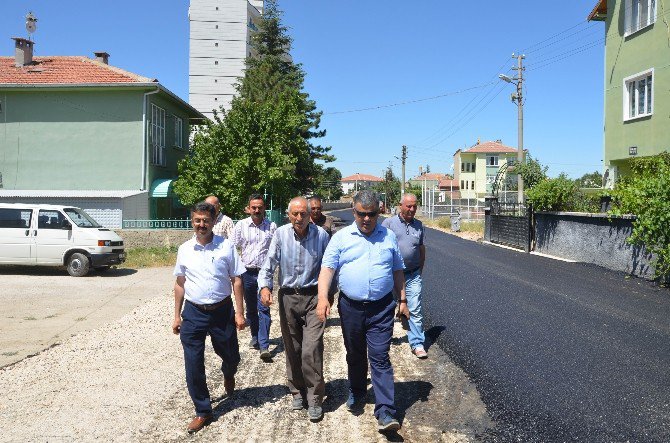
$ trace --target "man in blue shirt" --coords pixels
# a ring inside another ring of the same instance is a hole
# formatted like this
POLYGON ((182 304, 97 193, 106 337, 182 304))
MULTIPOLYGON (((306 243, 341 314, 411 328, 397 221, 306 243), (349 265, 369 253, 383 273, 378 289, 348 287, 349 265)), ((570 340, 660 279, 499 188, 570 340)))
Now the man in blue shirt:
POLYGON ((366 402, 368 359, 371 370, 371 378, 376 401, 374 411, 379 431, 395 431, 401 427, 395 416, 393 370, 389 355, 396 303, 392 292, 394 288, 399 295, 399 314, 409 317, 404 286, 404 265, 395 234, 377 222, 379 211, 379 199, 373 191, 364 190, 356 194, 353 203, 355 222, 337 232, 332 238, 325 251, 318 283, 317 317, 324 322, 331 311, 327 293, 334 275, 338 271, 340 296, 338 304, 346 353, 350 394, 346 404, 347 409, 352 412, 360 411, 366 402))
POLYGON ((422 283, 422 272, 425 261, 424 228, 421 222, 415 218, 417 207, 417 197, 410 193, 402 195, 398 215, 384 219, 382 225, 393 231, 396 235, 405 266, 404 274, 408 308, 410 313, 409 321, 408 340, 412 352, 417 358, 424 359, 428 357, 424 347, 425 335, 423 329, 423 320, 421 299, 422 283))
POLYGON ((330 238, 325 230, 310 222, 310 214, 307 199, 297 196, 288 203, 288 216, 290 223, 280 227, 274 233, 267 256, 259 273, 258 280, 262 304, 268 308, 273 302, 272 289, 275 270, 279 266, 279 284, 278 297, 281 331, 285 349, 287 378, 287 383, 292 396, 292 410, 302 410, 306 402, 308 409, 308 416, 311 421, 320 421, 323 416, 322 402, 325 391, 325 384, 323 374, 323 337, 325 324, 318 319, 316 314, 317 298, 317 285, 322 257, 330 238))

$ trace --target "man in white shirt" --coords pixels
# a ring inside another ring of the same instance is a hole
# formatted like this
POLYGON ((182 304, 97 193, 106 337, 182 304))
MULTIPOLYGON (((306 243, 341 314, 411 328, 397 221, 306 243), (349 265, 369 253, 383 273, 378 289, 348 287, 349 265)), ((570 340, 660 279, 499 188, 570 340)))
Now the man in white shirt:
POLYGON ((221 205, 218 197, 214 195, 210 195, 204 201, 211 204, 215 207, 216 211, 215 223, 212 229, 214 234, 228 239, 232 239, 233 232, 234 226, 232 219, 220 212, 221 205))
POLYGON ((230 241, 212 233, 216 211, 213 205, 203 202, 195 205, 191 214, 191 221, 196 235, 179 247, 174 273, 176 280, 174 288, 175 301, 172 328, 174 334, 179 334, 183 347, 188 390, 195 407, 196 415, 187 428, 188 433, 197 432, 212 420, 212 406, 206 381, 204 355, 206 335, 210 335, 215 353, 222 358, 221 370, 224 376, 224 390, 231 396, 235 386, 235 376, 240 359, 236 330, 242 330, 245 326, 243 311, 243 290, 241 276, 245 268, 235 248, 230 241), (235 308, 231 301, 231 292, 235 298, 235 308))

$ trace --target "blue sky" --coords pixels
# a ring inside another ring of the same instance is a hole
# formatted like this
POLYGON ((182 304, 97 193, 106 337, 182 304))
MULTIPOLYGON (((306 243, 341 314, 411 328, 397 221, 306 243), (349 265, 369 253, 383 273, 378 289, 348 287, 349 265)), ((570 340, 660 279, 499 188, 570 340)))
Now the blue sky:
MULTIPOLYGON (((328 131, 323 143, 332 146, 337 166, 345 176, 358 172, 379 175, 390 164, 399 176, 401 145, 408 145, 407 177, 418 174, 419 167, 429 165, 432 172, 451 172, 454 151, 477 142, 500 139, 508 146, 517 146, 517 107, 509 100, 514 87, 497 79, 499 73, 513 74, 511 53, 525 52, 524 148, 549 167, 550 176, 563 172, 573 177, 602 168, 604 23, 585 21, 596 1, 564 0, 544 9, 538 2, 512 1, 427 2, 391 0, 383 2, 343 0, 283 0, 284 20, 294 41, 292 56, 306 71, 305 88, 323 112, 322 127, 328 131), (360 112, 341 112, 437 97, 444 97, 360 112)), ((24 17, 30 9, 39 19, 35 37, 37 55, 87 55, 103 49, 111 54, 110 64, 147 76, 154 77, 179 96, 188 100, 188 0, 117 0, 112 2, 84 0, 2 0, 0 7, 0 55, 13 55, 12 36, 25 36, 24 17)))

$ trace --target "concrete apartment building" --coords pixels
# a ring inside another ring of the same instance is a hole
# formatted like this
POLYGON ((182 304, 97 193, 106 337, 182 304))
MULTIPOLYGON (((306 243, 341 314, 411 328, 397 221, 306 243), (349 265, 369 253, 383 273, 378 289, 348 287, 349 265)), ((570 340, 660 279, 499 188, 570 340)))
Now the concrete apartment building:
POLYGON ((233 96, 237 93, 234 86, 243 75, 246 57, 253 56, 251 45, 251 36, 257 29, 258 22, 261 18, 263 9, 263 0, 191 0, 189 8, 190 35, 189 56, 189 103, 208 118, 212 118, 214 109, 229 109, 233 96))

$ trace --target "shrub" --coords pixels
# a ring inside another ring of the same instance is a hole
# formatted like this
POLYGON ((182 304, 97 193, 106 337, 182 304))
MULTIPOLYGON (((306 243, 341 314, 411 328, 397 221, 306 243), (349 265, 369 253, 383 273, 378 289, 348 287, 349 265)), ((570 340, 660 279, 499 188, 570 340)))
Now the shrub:
POLYGON ((654 263, 656 276, 666 281, 670 279, 670 153, 665 152, 655 156, 632 159, 630 163, 631 169, 631 174, 623 177, 616 185, 612 193, 612 215, 633 214, 637 217, 633 224, 633 232, 628 241, 633 244, 644 245, 647 251, 656 255, 654 263))
POLYGON ((561 174, 556 178, 546 179, 538 183, 531 189, 527 190, 527 199, 533 206, 535 210, 544 211, 562 211, 585 212, 599 212, 599 205, 600 193, 586 194, 580 191, 577 182, 570 179, 565 174, 561 174))

